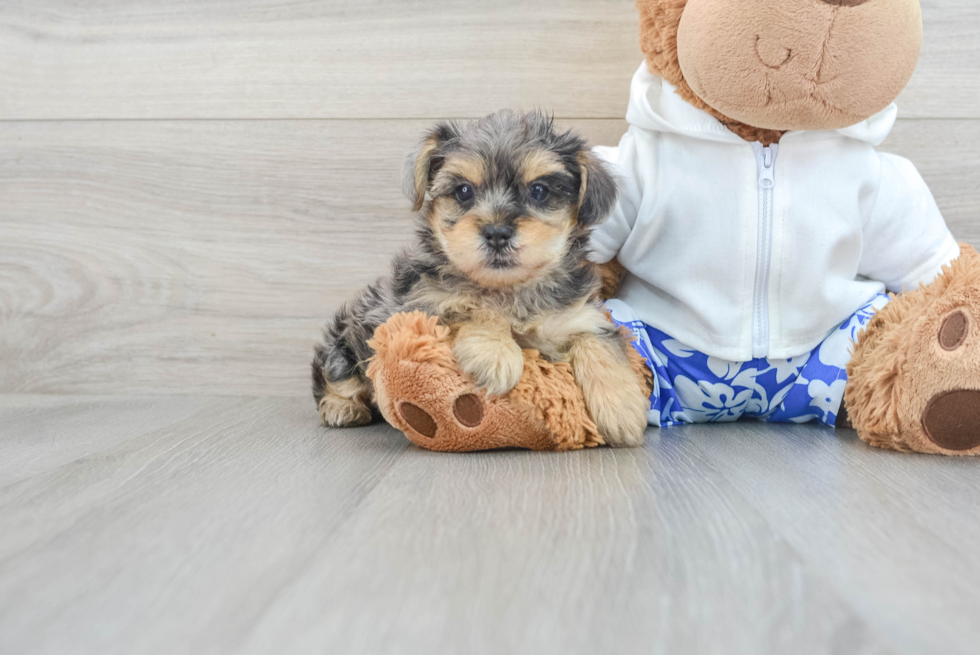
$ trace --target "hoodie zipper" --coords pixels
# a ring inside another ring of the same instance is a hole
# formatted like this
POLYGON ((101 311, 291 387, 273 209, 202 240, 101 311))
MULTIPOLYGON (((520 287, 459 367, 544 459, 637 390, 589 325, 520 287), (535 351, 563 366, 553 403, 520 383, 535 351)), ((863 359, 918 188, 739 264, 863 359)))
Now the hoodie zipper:
POLYGON ((756 155, 758 176, 759 207, 757 239, 757 253, 753 303, 752 344, 753 358, 762 358, 768 356, 770 336, 769 313, 769 284, 772 249, 773 210, 775 181, 775 164, 779 146, 775 144, 765 147, 754 141, 753 147, 756 155))

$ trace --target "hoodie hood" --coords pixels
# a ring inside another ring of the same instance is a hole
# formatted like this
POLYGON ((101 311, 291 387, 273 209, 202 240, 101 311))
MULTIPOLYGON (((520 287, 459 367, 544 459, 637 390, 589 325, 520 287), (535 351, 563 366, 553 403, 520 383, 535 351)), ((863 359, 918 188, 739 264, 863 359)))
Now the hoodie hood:
MULTIPOLYGON (((648 130, 677 134, 700 139, 724 143, 743 144, 744 140, 729 130, 719 121, 708 113, 689 104, 677 95, 673 86, 659 76, 651 74, 644 61, 640 66, 633 78, 631 85, 631 96, 626 118, 631 125, 648 130)), ((837 130, 804 132, 800 131, 787 132, 781 140, 810 140, 845 137, 877 146, 881 144, 891 131, 897 116, 897 106, 893 103, 879 113, 858 124, 837 130)))

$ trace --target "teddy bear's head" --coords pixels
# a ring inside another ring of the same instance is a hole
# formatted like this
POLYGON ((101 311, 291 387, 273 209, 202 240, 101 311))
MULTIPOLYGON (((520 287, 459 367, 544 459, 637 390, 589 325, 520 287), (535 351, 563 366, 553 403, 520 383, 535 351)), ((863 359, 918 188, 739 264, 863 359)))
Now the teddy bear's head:
POLYGON ((922 36, 921 12, 918 0, 636 0, 640 15, 640 40, 650 70, 675 86, 680 97, 715 116, 731 129, 747 140, 777 141, 782 132, 792 130, 838 129, 859 123, 887 107, 907 84, 917 64, 922 36))

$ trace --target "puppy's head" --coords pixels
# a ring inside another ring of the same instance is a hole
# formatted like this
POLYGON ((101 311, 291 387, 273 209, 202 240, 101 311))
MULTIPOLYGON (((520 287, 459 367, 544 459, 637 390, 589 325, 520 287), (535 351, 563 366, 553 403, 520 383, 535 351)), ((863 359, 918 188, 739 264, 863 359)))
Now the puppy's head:
POLYGON ((480 285, 488 287, 506 287, 528 283, 547 275, 563 262, 575 242, 581 244, 589 228, 605 219, 616 201, 616 184, 604 165, 597 160, 582 138, 571 132, 556 132, 551 119, 540 113, 500 112, 466 125, 447 123, 436 126, 426 137, 419 152, 410 158, 406 172, 406 190, 425 221, 433 243, 455 268, 480 285))

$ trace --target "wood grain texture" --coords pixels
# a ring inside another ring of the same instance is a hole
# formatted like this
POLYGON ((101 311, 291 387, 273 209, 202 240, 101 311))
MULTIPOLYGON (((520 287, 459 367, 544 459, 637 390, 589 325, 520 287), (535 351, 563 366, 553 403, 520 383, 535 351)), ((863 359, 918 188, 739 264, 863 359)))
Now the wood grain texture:
MULTIPOLYGON (((407 201, 399 194, 401 162, 428 124, 424 121, 165 121, 157 122, 44 122, 0 124, 0 286, 0 391, 32 393, 181 393, 306 395, 309 355, 321 324, 344 298, 385 270, 390 256, 411 239, 412 222, 407 201)), ((901 121, 884 148, 912 158, 930 184, 956 236, 980 245, 980 121, 901 121)), ((626 127, 624 121, 571 121, 596 143, 615 144, 626 127)))
POLYGON ((393 0, 235 1, 111 2, 83 6, 61 0, 6 3, 0 14, 0 112, 0 118, 421 118, 482 115, 504 107, 546 107, 568 117, 623 117, 628 96, 629 80, 641 59, 633 0, 563 0, 546 3, 499 0, 493 2, 393 0))
POLYGON ((739 492, 755 499, 755 506, 800 556, 823 571, 827 580, 882 632, 911 652, 975 652, 980 630, 976 617, 980 604, 980 555, 973 546, 980 524, 974 508, 979 461, 908 455, 871 449, 857 440, 855 433, 814 430, 807 426, 765 426, 744 424, 718 431, 705 427, 678 434, 682 439, 699 439, 697 447, 739 492), (943 618, 927 619, 941 606, 943 618))
POLYGON ((108 398, 67 399, 56 396, 24 395, 2 397, 19 399, 18 403, 0 401, 0 413, 4 417, 0 433, 0 449, 3 453, 0 463, 0 485, 10 484, 76 460, 91 453, 133 438, 138 432, 162 428, 205 411, 212 411, 216 408, 214 400, 188 396, 155 398, 145 397, 130 401, 108 398))
MULTIPOLYGON (((633 0, 559 0, 532 4, 519 0, 422 2, 418 0, 248 0, 173 1, 123 0, 81 4, 68 0, 13 0, 0 6, 0 119, 159 118, 427 118, 449 116, 476 117, 503 107, 545 107, 567 118, 620 118, 625 114, 629 79, 642 59, 637 40, 637 19, 633 0)), ((980 22, 980 5, 974 0, 922 0, 925 38, 919 69, 900 100, 904 117, 980 118, 980 43, 975 35, 980 22)))
POLYGON ((884 643, 835 591, 772 532, 751 505, 690 448, 670 441, 661 451, 601 450, 549 457, 515 451, 456 458, 451 464, 439 455, 410 448, 335 540, 277 600, 255 628, 249 650, 260 654, 282 647, 291 652, 330 651, 353 653, 602 653, 625 652, 704 653, 823 652, 834 640, 884 643))
MULTIPOLYGON (((308 366, 320 326, 342 300, 386 270, 390 257, 410 240, 413 224, 408 202, 401 194, 401 164, 429 123, 416 121, 40 123, 0 124, 0 205, 0 378, 0 390, 39 393, 128 393, 308 394, 308 366)), ((621 122, 587 121, 576 124, 601 141, 614 144, 625 127, 621 122)))
POLYGON ((889 137, 880 149, 909 158, 917 167, 930 187, 954 236, 973 245, 980 245, 980 121, 943 121, 899 120, 889 137))
MULTIPOLYGON (((25 477, 0 470, 0 653, 43 653, 468 653, 563 654, 619 652, 748 653, 975 653, 980 595, 976 461, 886 453, 820 427, 741 424, 650 430, 645 448, 556 454, 509 451, 457 456, 418 451, 387 425, 342 431, 320 428, 311 403, 303 399, 198 398, 208 410, 191 409, 186 398, 31 399, 47 412, 32 426, 23 402, 0 399, 0 424, 25 437, 37 429, 51 436, 48 461, 25 477), (106 424, 113 436, 102 439, 96 426, 108 416, 147 411, 155 421, 106 424), (70 443, 75 425, 86 450, 70 443)), ((18 440, 0 439, 0 462, 18 440)))
POLYGON ((919 0, 922 8, 924 32, 921 56, 915 74, 898 100, 902 116, 909 118, 980 118, 980 42, 976 34, 980 26, 980 4, 972 0, 919 0))
MULTIPOLYGON (((267 606, 330 542, 408 445, 387 428, 331 436, 320 427, 311 401, 208 398, 209 408, 188 417, 180 399, 168 400, 175 414, 167 421, 132 423, 127 440, 101 440, 95 427, 107 417, 104 401, 90 402, 76 437, 97 437, 87 453, 17 481, 0 472, 0 653, 115 653, 234 652, 267 606)), ((68 434, 79 421, 78 407, 87 401, 72 398, 64 408, 49 407, 48 422, 68 434)), ((114 401, 116 411, 137 412, 145 400, 114 401)), ((26 439, 33 431, 22 425, 18 432, 26 439)), ((0 441, 0 461, 9 446, 0 441)), ((9 411, 0 409, 0 425, 9 411)))

